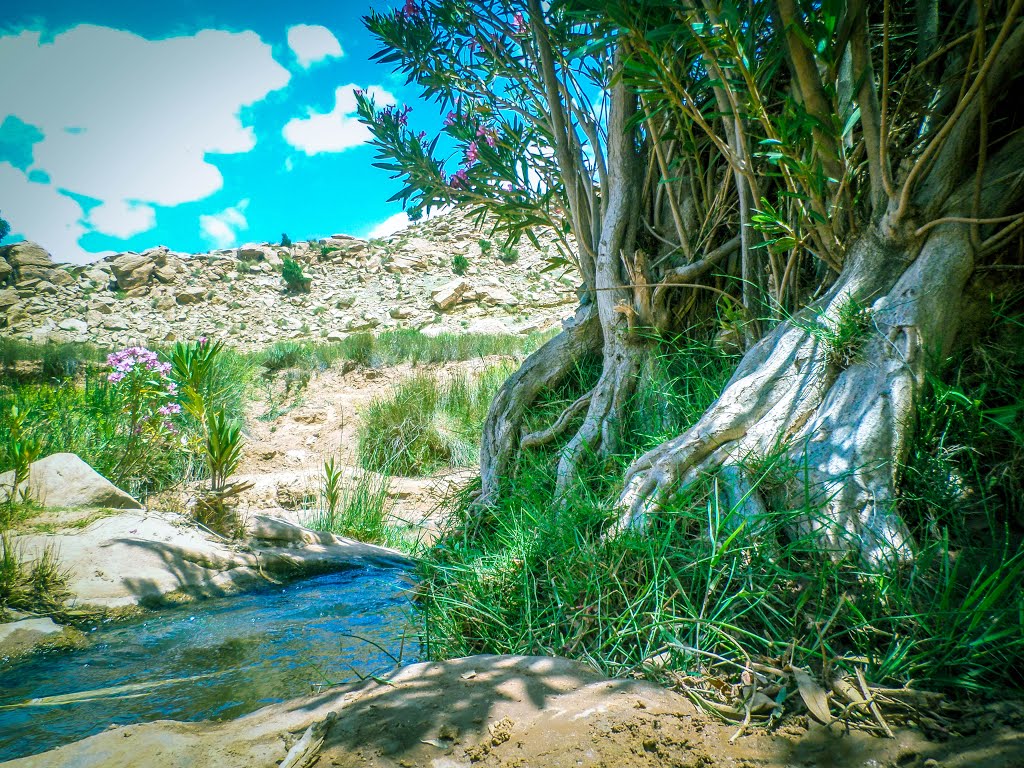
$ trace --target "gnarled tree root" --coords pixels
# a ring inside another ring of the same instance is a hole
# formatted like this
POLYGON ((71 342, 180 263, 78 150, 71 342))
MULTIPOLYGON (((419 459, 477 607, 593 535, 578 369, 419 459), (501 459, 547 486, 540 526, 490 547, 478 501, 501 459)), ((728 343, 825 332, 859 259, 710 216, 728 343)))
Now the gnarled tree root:
POLYGON ((792 468, 774 502, 793 512, 790 535, 810 538, 816 547, 840 557, 852 552, 870 567, 881 568, 912 557, 911 535, 896 509, 898 472, 905 459, 918 396, 923 386, 926 353, 937 354, 948 348, 956 332, 961 294, 974 264, 965 227, 942 226, 930 233, 918 256, 873 234, 862 238, 852 250, 843 274, 826 297, 761 340, 746 356, 719 398, 690 430, 638 458, 628 470, 616 530, 639 527, 678 490, 714 472, 733 516, 731 528, 746 520, 749 531, 755 532, 769 505, 749 468, 770 456, 792 468), (835 324, 849 315, 850 301, 867 308, 855 350, 836 351, 835 324))

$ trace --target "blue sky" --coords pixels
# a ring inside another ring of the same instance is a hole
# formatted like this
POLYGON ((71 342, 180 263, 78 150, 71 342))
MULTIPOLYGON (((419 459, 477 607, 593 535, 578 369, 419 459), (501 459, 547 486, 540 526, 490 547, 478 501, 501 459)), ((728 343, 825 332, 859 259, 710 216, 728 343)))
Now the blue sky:
POLYGON ((434 133, 441 123, 436 108, 416 101, 416 92, 384 67, 368 61, 377 46, 359 21, 372 7, 381 10, 401 3, 369 2, 209 2, 144 3, 113 0, 86 3, 52 0, 9 9, 0 25, 0 210, 12 226, 12 238, 40 241, 58 261, 89 262, 106 253, 164 245, 188 253, 280 238, 283 231, 296 241, 342 232, 363 236, 387 233, 405 222, 399 203, 384 203, 400 186, 374 167, 365 129, 354 118, 353 87, 372 90, 379 103, 412 104, 415 127, 434 133))

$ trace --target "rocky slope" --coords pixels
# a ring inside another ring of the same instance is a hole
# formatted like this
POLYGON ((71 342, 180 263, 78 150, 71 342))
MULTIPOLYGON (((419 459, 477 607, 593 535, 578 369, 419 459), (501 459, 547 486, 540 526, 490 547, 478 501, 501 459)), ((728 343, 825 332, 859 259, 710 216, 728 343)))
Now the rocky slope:
POLYGON ((429 333, 452 332, 521 333, 549 328, 571 313, 576 297, 577 275, 558 270, 542 273, 548 254, 555 255, 551 240, 540 239, 540 250, 524 240, 513 263, 502 259, 501 243, 458 212, 407 227, 388 239, 366 241, 343 235, 284 246, 263 243, 199 254, 175 253, 162 246, 139 253, 122 253, 85 266, 61 264, 38 245, 26 242, 0 247, 0 335, 28 341, 86 341, 108 346, 187 340, 205 335, 225 338, 240 347, 261 346, 281 339, 338 340, 356 331, 413 328, 429 333), (279 271, 284 256, 297 260, 312 283, 308 294, 287 294, 279 271), (469 263, 463 277, 453 273, 453 258, 463 256, 469 263))

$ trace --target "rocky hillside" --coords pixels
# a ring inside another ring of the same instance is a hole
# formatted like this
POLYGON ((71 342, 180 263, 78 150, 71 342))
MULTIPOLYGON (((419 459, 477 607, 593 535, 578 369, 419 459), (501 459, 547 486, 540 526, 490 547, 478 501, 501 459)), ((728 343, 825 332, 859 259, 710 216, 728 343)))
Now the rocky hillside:
POLYGON ((353 332, 405 328, 418 329, 428 333, 453 332, 523 333, 552 327, 574 310, 578 277, 560 270, 542 273, 548 253, 555 254, 551 241, 542 240, 539 250, 525 240, 512 252, 502 250, 500 241, 473 227, 470 218, 454 213, 414 225, 386 239, 366 241, 343 235, 284 246, 263 243, 199 254, 176 253, 162 246, 139 253, 122 253, 86 266, 62 264, 38 245, 28 242, 0 247, 0 335, 28 341, 88 341, 111 347, 139 342, 161 343, 207 335, 222 338, 244 348, 286 339, 338 341, 353 332), (310 281, 310 293, 287 293, 280 271, 285 256, 299 262, 310 281), (455 274, 452 260, 461 255, 468 263, 462 276, 455 274))

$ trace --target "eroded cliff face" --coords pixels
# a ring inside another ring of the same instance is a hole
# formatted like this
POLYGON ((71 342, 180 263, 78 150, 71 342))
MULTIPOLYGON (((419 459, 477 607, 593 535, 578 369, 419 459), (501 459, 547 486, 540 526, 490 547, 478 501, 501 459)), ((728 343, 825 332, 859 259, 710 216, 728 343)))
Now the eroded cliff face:
POLYGON ((286 339, 334 341, 354 332, 409 328, 427 332, 525 333, 555 326, 576 306, 578 275, 563 268, 542 272, 550 256, 557 254, 552 239, 541 237, 539 249, 525 240, 511 252, 503 247, 500 239, 474 227, 471 220, 457 212, 414 225, 385 239, 366 241, 343 235, 285 246, 258 243, 200 254, 183 254, 159 247, 139 253, 121 253, 86 266, 62 264, 38 245, 26 242, 0 247, 0 335, 27 341, 80 341, 115 346, 138 342, 159 343, 211 335, 241 347, 260 346, 286 339), (284 257, 297 261, 310 281, 309 293, 287 293, 280 271, 284 257), (456 275, 453 262, 456 256, 466 259, 464 274, 456 275))

